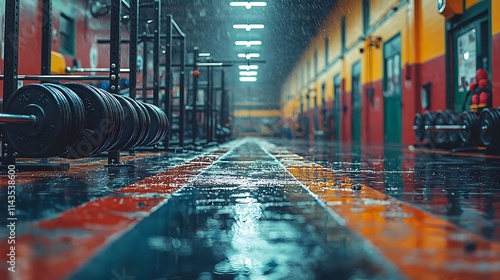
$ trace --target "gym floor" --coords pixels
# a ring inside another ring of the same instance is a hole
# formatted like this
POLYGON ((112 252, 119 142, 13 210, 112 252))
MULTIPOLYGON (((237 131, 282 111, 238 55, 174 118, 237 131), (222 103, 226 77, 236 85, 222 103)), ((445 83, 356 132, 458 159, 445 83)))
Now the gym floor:
MULTIPOLYGON (((0 279, 340 279, 500 279, 500 157, 477 154, 449 154, 398 146, 367 145, 359 146, 318 141, 308 142, 247 138, 233 141, 201 151, 138 153, 134 156, 123 156, 121 161, 133 164, 129 167, 107 168, 105 158, 72 160, 69 172, 16 172, 15 273, 9 272, 9 224, 6 218, 0 219, 0 279)), ((8 175, 1 175, 1 218, 7 213, 8 175)))

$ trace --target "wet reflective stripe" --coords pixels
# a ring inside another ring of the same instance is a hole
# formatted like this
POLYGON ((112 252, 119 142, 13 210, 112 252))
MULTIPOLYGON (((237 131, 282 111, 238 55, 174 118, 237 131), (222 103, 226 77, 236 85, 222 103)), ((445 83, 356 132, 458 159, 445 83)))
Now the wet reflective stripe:
MULTIPOLYGON (((67 277, 86 262, 104 246, 112 242, 154 211, 168 200, 169 195, 180 189, 220 158, 228 150, 220 149, 203 155, 183 164, 152 176, 114 192, 109 196, 97 199, 64 212, 57 217, 28 224, 30 231, 37 234, 23 234, 19 231, 16 239, 16 275, 24 279, 59 279, 67 277)), ((9 279, 12 275, 6 270, 1 270, 0 279, 9 279)), ((1 252, 7 252, 8 245, 5 238, 0 243, 1 252)), ((4 265, 7 260, 6 254, 1 254, 0 260, 4 265)))
POLYGON ((485 239, 460 228, 453 224, 371 188, 367 185, 354 183, 350 178, 338 175, 333 171, 306 160, 299 156, 285 151, 273 152, 277 147, 268 147, 269 152, 276 157, 292 175, 311 191, 326 206, 335 212, 346 226, 363 237, 376 247, 383 255, 397 266, 401 272, 413 279, 500 279, 500 244, 485 239))

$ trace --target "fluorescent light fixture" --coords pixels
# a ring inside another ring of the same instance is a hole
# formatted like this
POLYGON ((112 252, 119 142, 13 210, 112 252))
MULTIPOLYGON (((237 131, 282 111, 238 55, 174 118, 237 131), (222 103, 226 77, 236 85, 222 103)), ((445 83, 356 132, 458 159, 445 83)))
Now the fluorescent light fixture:
POLYGON ((244 30, 249 31, 253 29, 262 29, 264 28, 264 24, 234 24, 233 27, 235 29, 246 29, 244 30))
POLYGON ((265 2, 230 2, 230 6, 237 7, 245 7, 246 9, 250 9, 253 7, 262 7, 267 6, 267 3, 265 2))
POLYGON ((208 53, 199 53, 198 56, 201 57, 208 57, 212 54, 208 53))
POLYGON ((237 41, 236 40, 235 45, 242 46, 250 47, 255 45, 255 46, 263 44, 262 43, 262 41, 237 41))
POLYGON ((256 53, 250 53, 244 54, 246 53, 242 53, 238 54, 239 59, 240 58, 244 58, 248 59, 252 58, 256 58, 260 57, 260 54, 256 53))
POLYGON ((258 72, 257 74, 257 71, 241 71, 239 72, 240 76, 257 76, 258 72))
POLYGON ((256 82, 257 80, 257 78, 255 77, 241 77, 238 79, 242 82, 256 82))
POLYGON ((239 70, 245 70, 247 71, 252 70, 256 70, 260 67, 257 65, 239 65, 239 70))

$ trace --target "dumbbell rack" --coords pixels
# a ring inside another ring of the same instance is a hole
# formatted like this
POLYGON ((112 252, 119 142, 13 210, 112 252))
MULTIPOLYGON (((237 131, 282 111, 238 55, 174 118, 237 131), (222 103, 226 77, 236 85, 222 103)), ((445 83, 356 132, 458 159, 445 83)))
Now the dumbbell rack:
MULTIPOLYGON (((50 75, 51 50, 52 16, 52 1, 48 0, 42 1, 42 27, 41 76, 28 76, 18 75, 19 22, 19 12, 20 0, 5 0, 5 9, 4 40, 5 44, 4 57, 3 96, 4 100, 8 100, 13 92, 18 88, 18 80, 22 79, 31 80, 38 80, 42 82, 53 80, 109 80, 110 84, 110 93, 115 94, 119 93, 121 32, 121 10, 123 6, 130 10, 131 29, 130 48, 130 67, 131 93, 135 95, 135 81, 137 49, 136 50, 137 38, 138 0, 111 0, 110 37, 110 49, 112 50, 110 54, 109 76, 64 76, 50 75)), ((10 165, 15 165, 18 170, 50 170, 52 171, 69 169, 69 164, 50 164, 45 162, 29 164, 16 164, 15 151, 7 144, 5 133, 3 133, 2 140, 2 163, 1 167, 5 169, 10 165)), ((108 164, 111 166, 120 166, 119 151, 113 151, 108 153, 108 164)))

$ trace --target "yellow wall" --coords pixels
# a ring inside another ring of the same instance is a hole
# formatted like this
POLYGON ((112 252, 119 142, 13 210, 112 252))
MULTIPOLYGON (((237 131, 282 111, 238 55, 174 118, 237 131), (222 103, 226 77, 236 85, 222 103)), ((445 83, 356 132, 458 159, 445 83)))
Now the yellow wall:
POLYGON ((415 1, 416 5, 420 5, 421 12, 421 20, 419 26, 421 26, 421 32, 426 35, 420 36, 419 52, 421 57, 419 62, 424 62, 439 55, 443 55, 445 52, 445 18, 437 12, 435 0, 423 0, 421 1, 415 1))
MULTIPOLYGON (((312 39, 307 49, 300 58, 285 84, 282 93, 283 117, 289 117, 293 116, 294 108, 298 111, 300 107, 300 95, 304 101, 304 110, 313 107, 314 102, 312 98, 307 102, 306 95, 312 89, 316 90, 317 105, 321 105, 321 86, 325 82, 326 90, 326 102, 332 102, 334 97, 333 88, 333 77, 340 73, 345 82, 345 91, 351 91, 351 70, 354 63, 361 60, 362 64, 362 84, 383 79, 383 44, 400 34, 402 43, 402 55, 401 60, 402 66, 409 64, 421 63, 445 54, 445 18, 437 12, 436 0, 409 0, 407 4, 395 9, 402 0, 371 0, 370 13, 370 25, 373 26, 380 23, 383 18, 390 14, 390 19, 384 22, 363 41, 362 26, 362 0, 339 0, 337 5, 327 17, 323 26, 318 30, 318 34, 312 39), (347 52, 341 58, 341 18, 346 15, 346 46, 347 52), (329 37, 329 64, 325 64, 325 36, 329 37), (300 82, 302 70, 307 74, 307 64, 308 60, 310 64, 310 75, 306 77, 302 87, 300 82), (316 49, 318 53, 318 77, 314 76, 314 53, 316 49), (369 46, 370 40, 379 36, 381 40, 378 48, 369 46), (371 62, 368 58, 368 51, 369 47, 371 51, 371 62), (359 51, 360 47, 364 49, 363 55, 359 51), (292 96, 288 96, 291 90, 292 96)), ((495 31, 500 33, 500 23, 496 23, 495 31)), ((495 10, 500 11, 500 1, 493 1, 499 7, 495 10)), ((467 0, 470 5, 478 1, 467 0)))
POLYGON ((371 12, 370 17, 370 25, 372 26, 376 23, 380 21, 389 11, 390 10, 400 2, 400 0, 371 0, 370 5, 371 12))
POLYGON ((234 112, 234 116, 237 117, 281 117, 281 112, 278 110, 235 110, 234 112))
POLYGON ((496 0, 492 0, 491 3, 492 7, 491 11, 492 15, 491 17, 492 21, 492 34, 496 34, 500 32, 500 1, 496 0))
MULTIPOLYGON (((467 0, 465 1, 466 3, 466 8, 469 8, 477 3, 481 1, 482 0, 467 0)), ((496 0, 492 0, 492 2, 498 1, 496 0)))

